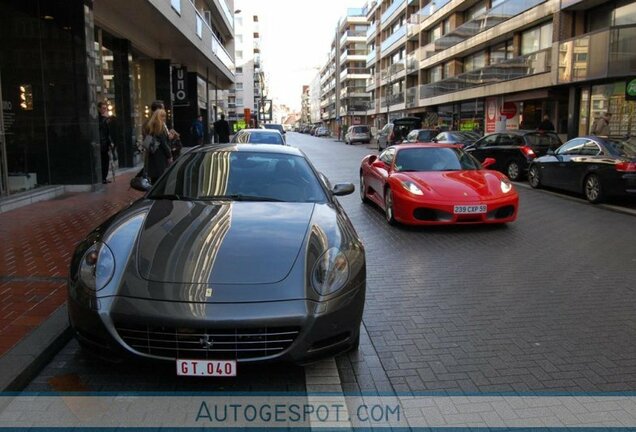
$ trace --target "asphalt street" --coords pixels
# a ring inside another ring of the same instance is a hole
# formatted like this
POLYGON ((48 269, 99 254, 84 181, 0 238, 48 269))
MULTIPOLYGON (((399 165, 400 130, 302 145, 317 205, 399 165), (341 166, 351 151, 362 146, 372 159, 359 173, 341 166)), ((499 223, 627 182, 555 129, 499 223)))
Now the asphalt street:
MULTIPOLYGON (((287 143, 300 147, 332 183, 353 182, 357 193, 340 199, 365 244, 367 255, 367 297, 361 350, 336 358, 343 389, 348 392, 366 391, 461 392, 585 392, 636 391, 636 217, 544 192, 519 187, 520 203, 519 220, 506 226, 429 228, 388 227, 380 209, 361 203, 357 192, 359 164, 363 156, 374 152, 365 145, 348 146, 334 140, 289 133, 287 143)), ((304 391, 304 368, 279 365, 241 367, 238 379, 180 379, 174 376, 174 365, 148 367, 144 364, 112 364, 84 355, 75 341, 68 344, 28 387, 27 391, 170 391, 177 390, 304 391)))

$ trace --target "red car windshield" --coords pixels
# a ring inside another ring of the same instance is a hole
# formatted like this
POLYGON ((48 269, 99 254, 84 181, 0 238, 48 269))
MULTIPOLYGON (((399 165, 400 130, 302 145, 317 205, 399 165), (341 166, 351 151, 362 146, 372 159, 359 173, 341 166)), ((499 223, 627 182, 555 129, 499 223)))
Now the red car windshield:
POLYGON ((420 172, 431 171, 447 171, 470 170, 477 170, 481 168, 478 162, 468 154, 457 148, 439 147, 433 147, 429 148, 424 148, 402 149, 397 153, 395 165, 396 170, 401 172, 410 171, 420 172))

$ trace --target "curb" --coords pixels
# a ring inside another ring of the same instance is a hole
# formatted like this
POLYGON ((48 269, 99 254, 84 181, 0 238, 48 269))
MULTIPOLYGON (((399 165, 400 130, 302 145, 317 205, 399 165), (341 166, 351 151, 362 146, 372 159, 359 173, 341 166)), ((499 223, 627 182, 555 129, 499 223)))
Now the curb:
POLYGON ((72 332, 69 325, 67 307, 66 302, 54 312, 47 319, 0 358, 0 392, 14 392, 23 390, 32 380, 72 338, 72 332))

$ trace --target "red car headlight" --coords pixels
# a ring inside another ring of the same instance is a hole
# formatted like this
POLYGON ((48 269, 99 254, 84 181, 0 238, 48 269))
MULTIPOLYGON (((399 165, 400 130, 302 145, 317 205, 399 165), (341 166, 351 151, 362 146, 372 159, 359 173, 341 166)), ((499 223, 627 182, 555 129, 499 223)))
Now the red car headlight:
POLYGON ((406 180, 407 181, 402 181, 400 182, 403 188, 407 190, 409 192, 415 195, 424 195, 423 191, 417 186, 414 182, 406 180))

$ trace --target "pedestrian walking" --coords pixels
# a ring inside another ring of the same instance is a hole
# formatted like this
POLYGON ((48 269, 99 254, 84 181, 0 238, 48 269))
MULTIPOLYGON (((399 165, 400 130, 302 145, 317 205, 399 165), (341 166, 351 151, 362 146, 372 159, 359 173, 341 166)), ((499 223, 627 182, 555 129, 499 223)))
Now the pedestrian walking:
POLYGON ((146 137, 144 140, 144 146, 147 152, 147 157, 146 172, 152 184, 154 184, 172 162, 172 151, 169 142, 169 133, 166 124, 166 111, 163 109, 157 109, 152 115, 150 119, 145 126, 144 133, 146 137))
POLYGON ((610 132, 609 123, 613 113, 605 112, 602 116, 597 119, 594 124, 591 131, 592 135, 601 136, 605 136, 605 137, 609 136, 610 132))
POLYGON ((214 121, 214 133, 217 138, 217 143, 229 143, 230 130, 229 123, 225 119, 225 115, 221 113, 220 120, 214 121))
POLYGON ((99 115, 99 138, 100 146, 102 183, 105 184, 110 183, 108 176, 110 161, 110 152, 114 147, 114 143, 112 137, 110 125, 110 119, 108 115, 108 107, 106 103, 102 101, 97 104, 99 115))
POLYGON ((548 115, 547 114, 543 116, 543 119, 538 128, 539 130, 546 131, 552 131, 556 130, 548 115))
POLYGON ((190 134, 193 147, 194 146, 198 146, 203 145, 204 137, 204 131, 203 116, 199 114, 193 122, 190 128, 190 134))

